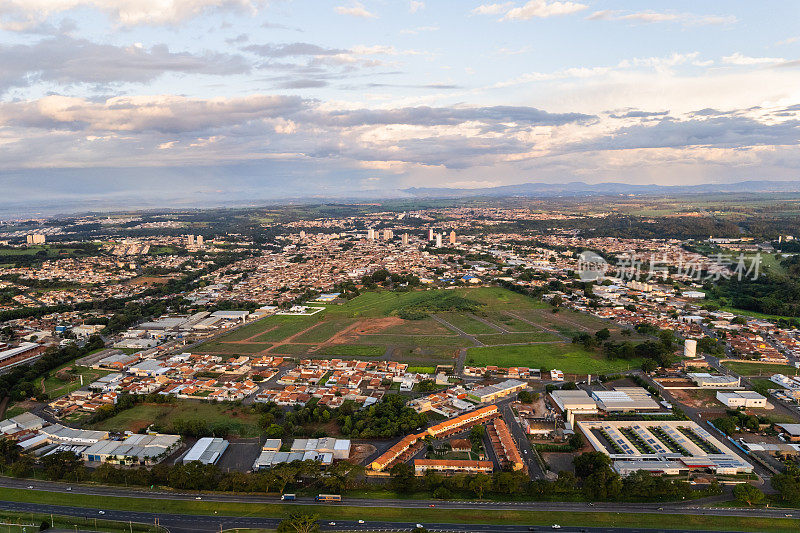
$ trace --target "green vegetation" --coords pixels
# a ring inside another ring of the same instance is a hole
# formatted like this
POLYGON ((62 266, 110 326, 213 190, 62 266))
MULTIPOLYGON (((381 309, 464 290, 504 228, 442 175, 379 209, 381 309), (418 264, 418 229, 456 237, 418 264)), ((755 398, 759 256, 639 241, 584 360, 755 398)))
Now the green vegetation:
POLYGON ((541 331, 536 332, 524 333, 495 334, 489 335, 477 335, 476 338, 484 344, 489 345, 512 344, 516 344, 540 342, 558 342, 562 340, 555 335, 541 331))
POLYGON ((442 318, 465 333, 472 335, 489 334, 498 333, 497 329, 482 322, 475 318, 465 314, 451 313, 442 313, 442 318))
POLYGON ((127 430, 138 431, 154 424, 164 433, 175 433, 186 434, 188 430, 195 432, 194 424, 202 424, 212 433, 222 435, 235 434, 245 438, 259 435, 262 428, 259 424, 259 415, 247 407, 237 407, 227 403, 206 403, 188 400, 178 400, 167 404, 141 403, 120 412, 112 417, 92 425, 93 429, 121 432, 127 430))
POLYGON ((355 321, 351 319, 331 319, 323 322, 302 333, 294 338, 293 341, 299 343, 306 343, 317 344, 328 340, 336 334, 353 324, 355 321))
POLYGON ((481 347, 469 348, 467 354, 468 363, 480 366, 493 365, 502 367, 517 366, 545 369, 558 369, 571 374, 597 374, 618 372, 639 367, 641 360, 608 360, 597 354, 571 344, 561 343, 535 345, 481 347))
POLYGON ((2 523, 2 531, 10 533, 29 533, 54 528, 65 530, 93 530, 113 533, 117 532, 122 533, 136 532, 149 533, 161 533, 166 531, 165 529, 154 525, 115 521, 85 517, 75 517, 53 514, 4 511, 0 511, 0 523, 2 523))
POLYGON ((94 369, 89 367, 79 366, 65 365, 53 371, 50 374, 44 381, 43 391, 49 398, 57 398, 70 393, 80 388, 82 383, 88 385, 99 378, 110 373, 109 371, 94 369))
MULTIPOLYGON (((789 365, 762 363, 748 363, 732 361, 727 361, 722 363, 723 366, 740 375, 747 376, 770 376, 777 373, 795 376, 800 370, 794 367, 789 365)), ((776 386, 772 388, 778 388, 776 386)))
POLYGON ((336 344, 338 345, 329 345, 318 351, 319 356, 328 356, 362 358, 369 358, 371 359, 383 357, 387 349, 383 346, 336 344))
MULTIPOLYGON (((483 509, 468 510, 462 509, 420 509, 414 508, 414 519, 424 522, 503 524, 532 524, 548 526, 555 523, 565 526, 624 527, 639 528, 653 519, 651 514, 634 513, 570 512, 504 510, 498 511, 483 509)), ((286 517, 286 505, 273 504, 174 500, 159 499, 103 497, 103 507, 107 509, 180 514, 240 516, 286 517)), ((687 530, 733 531, 742 530, 769 533, 787 533, 796 531, 796 520, 784 518, 764 518, 661 514, 659 518, 659 527, 687 530)), ((315 507, 314 511, 321 520, 364 520, 409 522, 409 510, 405 508, 377 507, 370 508, 366 514, 364 508, 345 505, 315 507)), ((38 503, 48 505, 68 505, 80 507, 92 506, 94 502, 79 494, 52 493, 0 488, 0 497, 9 501, 38 503)))
POLYGON ((251 340, 258 342, 277 342, 282 341, 314 325, 320 320, 320 316, 315 315, 309 316, 274 316, 267 319, 273 327, 265 331, 260 335, 251 340))
POLYGON ((219 341, 211 341, 198 346, 193 350, 198 353, 238 354, 248 354, 252 355, 270 348, 273 345, 266 343, 227 343, 219 341))

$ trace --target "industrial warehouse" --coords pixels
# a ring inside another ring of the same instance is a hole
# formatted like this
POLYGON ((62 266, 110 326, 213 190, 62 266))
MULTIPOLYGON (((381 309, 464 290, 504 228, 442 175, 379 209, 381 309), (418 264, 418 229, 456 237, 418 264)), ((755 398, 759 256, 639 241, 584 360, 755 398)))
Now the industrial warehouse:
POLYGON ((752 472, 752 466, 738 457, 735 453, 694 422, 669 420, 661 421, 577 421, 577 426, 595 449, 610 456, 615 470, 623 476, 638 471, 668 474, 679 474, 694 470, 708 470, 717 474, 735 474, 752 472))

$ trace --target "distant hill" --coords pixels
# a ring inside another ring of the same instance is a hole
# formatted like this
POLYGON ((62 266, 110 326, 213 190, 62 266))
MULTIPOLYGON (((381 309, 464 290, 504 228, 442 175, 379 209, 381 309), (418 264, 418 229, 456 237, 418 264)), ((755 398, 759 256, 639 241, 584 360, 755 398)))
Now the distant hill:
POLYGON ((663 195, 726 193, 743 193, 800 192, 800 181, 746 181, 724 184, 678 185, 674 186, 650 185, 635 185, 611 182, 592 184, 581 182, 571 182, 559 184, 547 183, 532 183, 473 189, 447 188, 414 188, 404 189, 403 192, 411 196, 421 198, 450 198, 479 196, 502 197, 520 196, 525 197, 544 197, 626 195, 663 195))

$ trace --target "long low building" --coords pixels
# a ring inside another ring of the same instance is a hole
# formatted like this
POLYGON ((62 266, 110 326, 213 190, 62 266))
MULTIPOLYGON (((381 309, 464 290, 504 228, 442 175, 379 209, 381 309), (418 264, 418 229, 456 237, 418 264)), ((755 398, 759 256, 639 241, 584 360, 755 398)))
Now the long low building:
POLYGON ((501 419, 497 417, 489 426, 489 434, 491 442, 497 456, 501 463, 506 463, 510 464, 513 470, 522 470, 524 467, 524 463, 520 454, 517 446, 505 422, 501 419))
POLYGON ((720 402, 730 408, 765 408, 767 404, 766 397, 754 391, 732 391, 726 392, 722 391, 718 391, 715 396, 720 402))
POLYGON ((161 434, 149 435, 134 434, 123 440, 101 440, 81 452, 81 456, 85 461, 126 465, 150 465, 160 463, 180 445, 181 438, 177 435, 165 435, 161 434))
POLYGON ((473 390, 468 393, 468 398, 479 403, 488 403, 523 390, 527 387, 527 383, 519 380, 510 379, 496 384, 478 388, 473 390))
POLYGON ((465 430, 475 425, 487 422, 499 416, 499 412, 496 406, 490 405, 464 414, 430 427, 422 432, 406 436, 376 459, 369 466, 374 471, 379 472, 389 468, 398 462, 409 459, 410 452, 421 448, 421 440, 428 436, 440 438, 465 430))
POLYGON ((593 414, 598 412, 597 403, 589 395, 585 390, 554 390, 549 394, 561 412, 571 411, 577 414, 593 414))
POLYGON ((451 474, 454 473, 483 473, 490 474, 493 470, 493 463, 489 461, 455 460, 421 459, 415 459, 414 464, 415 474, 419 476, 430 470, 441 473, 451 474))

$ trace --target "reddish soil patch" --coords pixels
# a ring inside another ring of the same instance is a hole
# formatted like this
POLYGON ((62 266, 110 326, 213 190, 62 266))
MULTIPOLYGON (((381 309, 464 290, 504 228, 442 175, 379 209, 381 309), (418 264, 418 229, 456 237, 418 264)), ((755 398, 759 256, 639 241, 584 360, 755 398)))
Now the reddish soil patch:
POLYGON ((401 325, 405 323, 403 319, 396 317, 384 317, 386 318, 367 319, 358 321, 351 330, 350 328, 350 333, 358 335, 381 333, 384 330, 390 327, 401 325))

